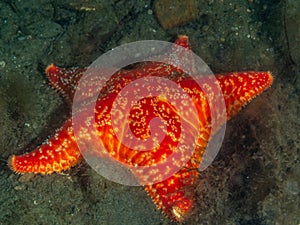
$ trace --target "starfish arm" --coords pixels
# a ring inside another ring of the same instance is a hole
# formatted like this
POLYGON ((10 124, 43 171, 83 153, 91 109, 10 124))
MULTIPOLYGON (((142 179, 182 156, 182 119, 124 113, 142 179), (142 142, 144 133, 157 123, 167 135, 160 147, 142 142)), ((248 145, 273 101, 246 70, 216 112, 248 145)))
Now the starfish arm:
POLYGON ((191 47, 188 40, 188 36, 184 35, 179 35, 176 41, 175 40, 175 44, 176 44, 189 50, 191 50, 191 47))
POLYGON ((188 187, 194 183, 199 173, 195 170, 191 171, 190 170, 182 169, 181 171, 175 174, 169 178, 161 182, 151 185, 146 185, 145 188, 146 191, 158 208, 162 210, 163 214, 173 221, 183 221, 192 208, 194 200, 193 199, 192 192, 189 192, 188 187))
POLYGON ((232 118, 235 115, 246 105, 254 98, 270 87, 273 81, 272 73, 268 71, 264 72, 250 71, 246 71, 244 72, 235 72, 218 75, 216 75, 224 97, 226 108, 227 115, 228 119, 232 118))
POLYGON ((86 69, 82 68, 75 67, 73 68, 62 68, 57 66, 53 64, 50 64, 45 70, 47 78, 52 88, 58 92, 63 98, 65 102, 69 105, 71 105, 78 83, 86 69))
POLYGON ((34 150, 34 151, 17 156, 14 155, 9 158, 8 163, 9 167, 14 171, 21 174, 26 173, 31 173, 50 174, 54 172, 59 172, 70 169, 70 168, 78 163, 82 157, 80 152, 75 141, 70 119, 61 128, 57 130, 55 135, 49 139, 43 144, 34 150))

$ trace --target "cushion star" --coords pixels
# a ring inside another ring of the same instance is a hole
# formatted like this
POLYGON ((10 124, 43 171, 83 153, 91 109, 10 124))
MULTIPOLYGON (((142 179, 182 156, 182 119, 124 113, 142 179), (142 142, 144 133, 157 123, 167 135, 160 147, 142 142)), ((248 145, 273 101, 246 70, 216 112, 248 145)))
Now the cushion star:
MULTIPOLYGON (((188 216, 193 206, 193 193, 187 188, 195 182, 199 173, 198 169, 205 149, 212 133, 211 126, 211 118, 209 104, 203 91, 192 78, 176 67, 157 62, 146 62, 129 69, 116 72, 107 83, 106 88, 101 89, 96 104, 95 112, 96 116, 96 127, 99 137, 103 142, 107 152, 118 161, 128 165, 148 166, 159 162, 169 156, 180 141, 180 119, 177 111, 163 96, 149 97, 142 99, 132 108, 129 118, 129 125, 135 136, 141 139, 146 139, 150 136, 149 121, 155 117, 159 117, 163 122, 167 133, 161 144, 150 151, 141 151, 135 150, 121 143, 112 129, 111 112, 113 103, 120 91, 131 82, 139 78, 151 76, 166 77, 185 90, 196 106, 199 123, 195 125, 199 131, 195 148, 191 157, 181 169, 166 179, 153 184, 145 184, 145 189, 157 206, 170 220, 181 221, 188 216)), ((69 169, 77 164, 83 158, 76 142, 90 138, 83 126, 79 140, 75 138, 72 122, 72 118, 69 118, 60 129, 56 130, 55 134, 38 147, 34 151, 17 156, 11 156, 8 161, 10 168, 17 173, 32 173, 49 174, 69 169)), ((224 97, 227 119, 229 119, 235 115, 252 99, 272 85, 273 78, 270 72, 263 72, 247 71, 245 72, 234 72, 216 75, 216 81, 219 85, 224 97)), ((62 95, 67 104, 71 104, 79 81, 86 69, 76 68, 66 69, 50 64, 46 70, 47 77, 51 85, 58 93, 62 95)), ((180 36, 175 43, 185 48, 190 49, 187 36, 180 36)), ((151 171, 151 176, 159 176, 165 171, 151 171)), ((83 101, 89 97, 88 92, 81 97, 83 101)), ((201 82, 205 83, 208 78, 200 77, 201 82)), ((189 118, 181 118, 189 123, 189 118)), ((82 111, 77 114, 81 117, 82 111)), ((124 126, 120 124, 120 130, 124 126)))

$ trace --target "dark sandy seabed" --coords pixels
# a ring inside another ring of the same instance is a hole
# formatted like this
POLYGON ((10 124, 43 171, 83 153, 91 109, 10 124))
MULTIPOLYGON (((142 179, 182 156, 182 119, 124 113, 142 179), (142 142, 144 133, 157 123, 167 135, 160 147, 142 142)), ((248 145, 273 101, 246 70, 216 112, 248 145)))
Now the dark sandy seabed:
POLYGON ((43 69, 52 62, 62 67, 79 66, 87 66, 102 54, 119 45, 138 40, 158 40, 173 41, 180 34, 188 34, 193 49, 211 68, 215 73, 248 70, 270 70, 274 74, 275 80, 271 88, 259 97, 255 99, 236 117, 227 124, 226 136, 221 150, 212 165, 201 174, 197 184, 193 187, 196 197, 196 206, 190 217, 182 224, 235 224, 246 225, 250 224, 265 225, 277 224, 296 225, 300 223, 300 166, 299 162, 300 148, 300 103, 300 2, 296 0, 202 0, 194 1, 197 13, 193 20, 166 30, 158 23, 154 6, 155 1, 95 0, 69 1, 15 0, 1 0, 0 5, 0 148, 1 153, 0 168, 0 224, 106 224, 110 225, 125 224, 139 225, 144 224, 174 224, 161 214, 141 187, 130 187, 117 184, 107 180, 96 173, 84 162, 63 174, 22 176, 14 173, 7 167, 7 158, 13 154, 20 154, 34 149, 58 128, 68 116, 68 110, 59 95, 48 85, 43 69))

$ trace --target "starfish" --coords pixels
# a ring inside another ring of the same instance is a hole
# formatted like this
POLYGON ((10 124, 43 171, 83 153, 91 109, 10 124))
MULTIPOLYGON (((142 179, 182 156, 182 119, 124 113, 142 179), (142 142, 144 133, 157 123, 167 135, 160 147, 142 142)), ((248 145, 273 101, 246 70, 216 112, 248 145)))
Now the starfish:
MULTIPOLYGON (((171 155, 175 147, 180 143, 180 124, 182 120, 189 122, 189 118, 181 118, 176 109, 168 102, 164 96, 148 97, 144 98, 134 105, 129 116, 129 125, 134 135, 143 141, 152 135, 149 126, 150 120, 156 117, 160 118, 165 126, 166 134, 161 144, 150 151, 141 151, 135 150, 121 143, 114 132, 111 119, 112 104, 121 90, 131 82, 137 79, 150 76, 163 77, 170 79, 185 91, 195 105, 199 123, 192 125, 199 131, 195 147, 190 157, 182 168, 164 180, 154 183, 144 185, 146 190, 156 205, 172 221, 183 221, 189 214, 193 206, 193 199, 192 192, 187 188, 195 183, 199 173, 198 169, 205 149, 212 133, 210 109, 206 95, 196 82, 193 82, 192 78, 176 67, 158 62, 145 62, 131 68, 121 70, 115 73, 100 92, 95 107, 97 134, 102 141, 108 153, 121 163, 132 166, 150 166, 161 161, 171 155)), ((83 156, 78 146, 78 141, 90 138, 84 127, 79 132, 79 139, 76 140, 71 117, 55 133, 55 134, 31 152, 16 156, 12 155, 8 160, 8 164, 13 171, 20 174, 29 173, 50 174, 54 172, 59 173, 76 165, 82 160, 83 156)), ((272 85, 273 78, 270 72, 263 72, 247 71, 245 72, 234 72, 216 75, 216 80, 224 97, 226 111, 228 120, 238 113, 248 102, 272 85)), ((46 74, 50 84, 64 99, 67 104, 71 104, 79 81, 86 69, 74 68, 65 69, 51 64, 46 69, 46 74)), ((180 36, 175 43, 185 48, 190 49, 187 36, 180 36)), ((156 177, 165 171, 150 171, 152 177, 156 177)), ((88 92, 85 96, 81 96, 82 100, 88 99, 88 92)), ((205 82, 207 78, 202 77, 200 82, 205 82)), ((80 117, 84 111, 77 113, 80 117)), ((125 127, 120 124, 121 131, 125 127)), ((219 128, 223 124, 218 124, 219 128)))

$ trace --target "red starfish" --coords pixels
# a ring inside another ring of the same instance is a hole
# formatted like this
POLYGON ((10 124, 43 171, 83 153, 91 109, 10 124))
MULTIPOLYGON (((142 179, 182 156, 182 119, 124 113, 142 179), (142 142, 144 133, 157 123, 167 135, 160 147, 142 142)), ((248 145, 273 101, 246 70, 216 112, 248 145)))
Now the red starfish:
MULTIPOLYGON (((161 96, 145 98, 133 107, 130 116, 130 126, 134 135, 144 140, 150 135, 149 122, 152 118, 157 117, 164 121, 167 133, 161 145, 150 151, 139 151, 131 149, 121 143, 113 132, 110 113, 114 101, 117 95, 127 84, 141 77, 154 76, 168 77, 184 89, 196 105, 199 121, 197 127, 201 127, 194 152, 184 167, 164 181, 149 185, 145 185, 145 189, 156 204, 170 220, 182 221, 191 209, 193 205, 193 197, 186 188, 194 183, 198 175, 198 169, 203 153, 211 134, 211 117, 208 103, 202 90, 192 79, 179 69, 173 66, 155 62, 145 62, 132 69, 120 71, 114 74, 106 86, 111 88, 102 89, 96 104, 96 121, 98 133, 106 148, 106 151, 119 161, 129 165, 147 166, 156 163, 169 156, 178 144, 180 135, 180 122, 177 111, 161 96)), ((49 174, 66 170, 75 165, 82 159, 82 155, 75 139, 71 117, 53 136, 32 152, 18 156, 12 155, 7 162, 12 170, 18 173, 34 173, 49 174)), ((273 79, 270 72, 249 72, 235 72, 216 76, 225 100, 227 119, 229 119, 237 113, 252 99, 261 93, 271 85, 273 79)), ((63 96, 66 102, 70 104, 72 102, 77 85, 85 69, 74 68, 70 69, 63 69, 52 64, 45 70, 51 86, 63 96)), ((180 36, 176 43, 186 48, 190 49, 186 36, 180 36)), ((79 137, 86 140, 89 136, 85 134, 79 137)), ((157 175, 153 170, 150 175, 157 175)), ((83 99, 88 98, 86 94, 83 99)))

